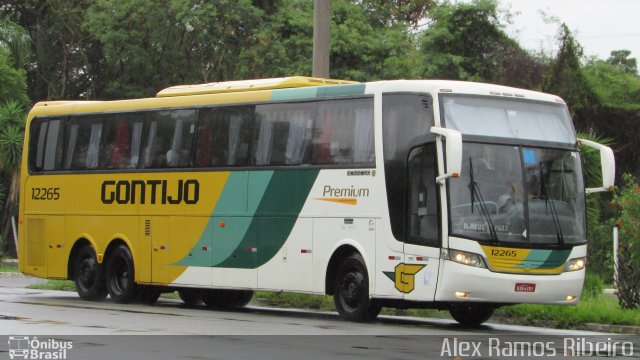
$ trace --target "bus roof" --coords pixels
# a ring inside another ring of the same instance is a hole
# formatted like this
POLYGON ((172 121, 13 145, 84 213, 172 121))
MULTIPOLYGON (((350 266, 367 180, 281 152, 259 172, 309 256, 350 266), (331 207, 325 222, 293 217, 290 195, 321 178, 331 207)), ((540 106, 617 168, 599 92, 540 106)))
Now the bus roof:
POLYGON ((164 89, 157 93, 156 97, 167 97, 209 94, 237 92, 292 88, 318 86, 334 85, 353 84, 358 82, 343 80, 329 79, 297 76, 292 77, 233 81, 209 83, 205 84, 187 85, 174 86, 164 89))

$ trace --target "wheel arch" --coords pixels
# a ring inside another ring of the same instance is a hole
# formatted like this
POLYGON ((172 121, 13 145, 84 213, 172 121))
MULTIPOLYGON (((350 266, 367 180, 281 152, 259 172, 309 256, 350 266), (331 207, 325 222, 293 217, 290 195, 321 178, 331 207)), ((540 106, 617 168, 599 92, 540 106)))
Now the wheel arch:
POLYGON ((98 250, 97 245, 94 239, 90 236, 86 234, 81 234, 74 243, 68 257, 67 264, 67 279, 73 279, 75 275, 74 271, 75 271, 74 267, 75 260, 79 250, 85 246, 91 246, 96 254, 98 254, 98 250))
POLYGON ((115 249, 119 246, 126 246, 131 253, 134 263, 134 267, 136 262, 135 253, 134 249, 130 241, 127 237, 122 234, 115 234, 108 242, 108 244, 104 252, 103 259, 104 262, 108 261, 109 258, 115 249))
POLYGON ((333 295, 335 276, 340 264, 342 260, 353 254, 360 254, 362 257, 367 271, 367 275, 369 283, 369 290, 370 294, 373 293, 373 280, 375 277, 371 275, 371 263, 367 254, 363 247, 355 241, 346 240, 338 243, 330 253, 331 255, 328 260, 325 267, 325 294, 329 295, 333 295))

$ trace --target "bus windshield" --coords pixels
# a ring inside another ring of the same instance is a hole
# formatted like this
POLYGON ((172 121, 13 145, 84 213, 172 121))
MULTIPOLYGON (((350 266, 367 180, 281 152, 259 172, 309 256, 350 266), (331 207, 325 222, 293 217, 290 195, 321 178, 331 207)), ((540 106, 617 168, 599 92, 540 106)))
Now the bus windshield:
POLYGON ((579 157, 575 151, 475 143, 465 142, 463 146, 463 171, 459 178, 449 182, 451 229, 451 235, 496 243, 543 244, 556 245, 585 243, 584 196, 584 189, 581 176, 582 172, 579 157))
POLYGON ((482 96, 452 95, 441 95, 444 118, 447 127, 458 130, 466 135, 486 136, 513 139, 553 142, 575 145, 576 139, 569 113, 564 104, 548 103, 512 98, 505 98, 482 96))

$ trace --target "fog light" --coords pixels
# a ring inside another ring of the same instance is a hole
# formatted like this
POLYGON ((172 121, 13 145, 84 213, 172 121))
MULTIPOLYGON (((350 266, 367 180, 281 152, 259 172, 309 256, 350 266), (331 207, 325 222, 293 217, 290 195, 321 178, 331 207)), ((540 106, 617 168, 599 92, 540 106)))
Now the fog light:
POLYGON ((468 292, 458 291, 455 292, 456 297, 461 298, 466 298, 468 296, 468 292))
POLYGON ((576 296, 569 295, 566 297, 566 301, 574 301, 576 298, 576 296))

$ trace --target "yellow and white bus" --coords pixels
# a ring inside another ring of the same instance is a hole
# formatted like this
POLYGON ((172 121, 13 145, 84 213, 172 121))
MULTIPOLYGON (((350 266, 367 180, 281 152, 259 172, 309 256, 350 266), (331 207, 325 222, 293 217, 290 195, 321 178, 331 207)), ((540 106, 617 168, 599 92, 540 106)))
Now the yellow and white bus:
POLYGON ((498 306, 517 303, 574 304, 579 300, 585 272, 585 192, 606 190, 613 185, 614 164, 611 149, 587 141, 583 143, 600 149, 603 177, 602 188, 585 189, 577 138, 565 103, 556 96, 495 85, 452 81, 402 80, 365 83, 297 77, 170 87, 153 98, 115 101, 65 101, 37 103, 28 115, 22 163, 19 240, 20 270, 26 274, 53 279, 74 279, 80 297, 89 301, 110 298, 121 304, 139 299, 153 304, 161 292, 177 290, 184 302, 219 307, 244 306, 256 290, 333 294, 340 317, 358 322, 375 319, 382 306, 447 308, 458 322, 477 325, 487 320, 498 306))

